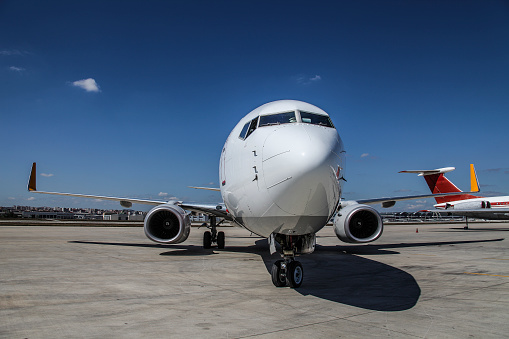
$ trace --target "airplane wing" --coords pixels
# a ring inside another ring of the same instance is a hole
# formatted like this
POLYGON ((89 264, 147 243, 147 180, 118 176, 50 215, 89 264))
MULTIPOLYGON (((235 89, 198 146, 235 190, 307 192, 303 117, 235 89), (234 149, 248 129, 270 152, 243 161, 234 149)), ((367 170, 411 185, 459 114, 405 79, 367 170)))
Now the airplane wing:
POLYGON ((36 164, 34 161, 32 168, 28 184, 28 191, 32 193, 36 193, 78 197, 114 201, 118 201, 123 208, 131 208, 133 203, 152 205, 170 204, 174 204, 179 206, 186 210, 218 216, 231 220, 231 217, 223 204, 200 204, 184 203, 180 201, 171 201, 149 200, 133 198, 115 197, 95 195, 90 195, 71 193, 40 191, 36 190, 36 164))

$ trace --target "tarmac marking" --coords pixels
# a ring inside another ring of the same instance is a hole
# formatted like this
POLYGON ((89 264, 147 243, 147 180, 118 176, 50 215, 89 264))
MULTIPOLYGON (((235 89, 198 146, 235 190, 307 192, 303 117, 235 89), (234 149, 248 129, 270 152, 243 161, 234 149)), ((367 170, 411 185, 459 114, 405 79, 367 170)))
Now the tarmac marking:
POLYGON ((481 273, 465 272, 464 273, 464 274, 479 275, 489 276, 502 277, 508 277, 509 279, 509 276, 501 275, 487 274, 481 273))
POLYGON ((482 258, 485 260, 509 260, 509 259, 505 259, 495 258, 482 258))

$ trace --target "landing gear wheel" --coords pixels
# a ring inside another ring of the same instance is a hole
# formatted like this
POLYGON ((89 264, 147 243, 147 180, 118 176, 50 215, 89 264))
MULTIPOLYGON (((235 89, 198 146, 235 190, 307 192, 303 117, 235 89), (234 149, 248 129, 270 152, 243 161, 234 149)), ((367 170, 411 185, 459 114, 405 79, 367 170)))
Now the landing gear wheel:
POLYGON ((271 272, 272 280, 273 284, 277 287, 282 287, 286 286, 286 278, 281 275, 281 264, 285 261, 281 260, 277 260, 272 266, 271 272))
POLYGON ((209 249, 211 248, 212 240, 212 235, 210 231, 206 231, 205 233, 204 231, 203 242, 203 248, 205 249, 209 249))
POLYGON ((217 233, 217 245, 218 249, 224 249, 225 247, 225 233, 221 231, 217 233))
POLYGON ((291 261, 287 266, 287 270, 286 279, 288 286, 292 288, 296 288, 300 287, 303 281, 303 268, 300 262, 296 261, 291 261))

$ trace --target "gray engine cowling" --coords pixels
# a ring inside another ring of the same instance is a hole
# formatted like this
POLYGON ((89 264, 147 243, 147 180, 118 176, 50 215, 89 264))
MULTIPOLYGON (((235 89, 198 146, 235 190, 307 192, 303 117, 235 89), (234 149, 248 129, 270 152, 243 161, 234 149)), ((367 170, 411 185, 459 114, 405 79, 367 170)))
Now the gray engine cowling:
POLYGON ((164 204, 156 207, 149 211, 144 220, 144 230, 147 237, 153 241, 160 243, 171 244, 181 243, 188 238, 190 231, 191 225, 189 217, 183 209, 176 205, 164 204))
POLYGON ((471 209, 478 209, 491 208, 491 202, 489 201, 483 201, 475 199, 476 200, 472 199, 472 201, 468 201, 468 200, 464 202, 456 203, 454 205, 450 204, 446 204, 446 209, 466 210, 471 209))
POLYGON ((383 222, 381 217, 375 209, 367 205, 355 204, 340 209, 334 220, 334 230, 337 236, 341 241, 349 243, 364 243, 371 242, 379 238, 383 231, 383 222))

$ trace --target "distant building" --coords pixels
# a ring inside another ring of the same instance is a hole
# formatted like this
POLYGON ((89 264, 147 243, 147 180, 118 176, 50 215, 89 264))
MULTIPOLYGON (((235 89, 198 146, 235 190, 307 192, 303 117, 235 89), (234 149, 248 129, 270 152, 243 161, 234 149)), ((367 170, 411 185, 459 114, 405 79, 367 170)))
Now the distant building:
POLYGON ((23 211, 21 215, 22 218, 41 219, 61 219, 68 220, 75 219, 75 214, 71 213, 62 212, 54 211, 23 211))
POLYGON ((207 222, 210 220, 209 216, 202 213, 192 212, 189 216, 191 222, 207 222))

